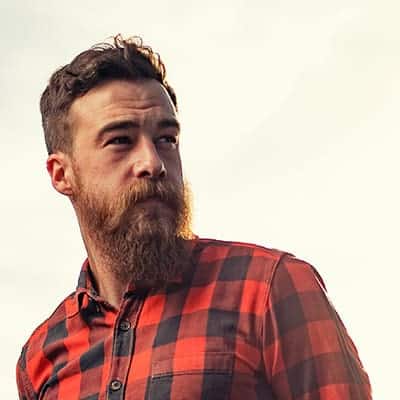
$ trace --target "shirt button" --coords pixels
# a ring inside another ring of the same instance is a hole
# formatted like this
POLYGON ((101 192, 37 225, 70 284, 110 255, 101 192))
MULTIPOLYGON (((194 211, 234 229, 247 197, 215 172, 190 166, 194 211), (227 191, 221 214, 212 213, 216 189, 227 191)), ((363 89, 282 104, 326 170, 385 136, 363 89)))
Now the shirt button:
POLYGON ((119 325, 119 329, 122 331, 128 331, 130 329, 131 325, 129 321, 127 320, 122 320, 119 325))
POLYGON ((113 391, 117 391, 121 389, 122 385, 122 383, 118 380, 113 380, 110 385, 111 390, 113 391))

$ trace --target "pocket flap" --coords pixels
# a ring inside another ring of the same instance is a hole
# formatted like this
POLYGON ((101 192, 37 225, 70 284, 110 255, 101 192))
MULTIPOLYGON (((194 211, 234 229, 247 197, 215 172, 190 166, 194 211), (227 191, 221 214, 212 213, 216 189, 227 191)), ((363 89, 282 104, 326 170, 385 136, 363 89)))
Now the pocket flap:
POLYGON ((160 360, 153 362, 152 369, 152 377, 167 375, 172 375, 194 373, 232 374, 234 359, 232 353, 198 353, 200 354, 190 355, 173 359, 160 360))

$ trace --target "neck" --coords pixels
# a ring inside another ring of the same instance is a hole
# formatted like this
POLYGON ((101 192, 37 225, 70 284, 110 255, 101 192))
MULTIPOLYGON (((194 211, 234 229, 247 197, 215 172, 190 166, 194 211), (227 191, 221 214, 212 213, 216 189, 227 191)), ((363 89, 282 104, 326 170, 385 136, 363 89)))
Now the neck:
POLYGON ((106 260, 93 246, 89 246, 86 239, 84 240, 88 255, 90 269, 93 276, 98 294, 114 307, 119 308, 123 295, 129 282, 124 279, 111 272, 106 260))
POLYGON ((106 257, 102 252, 95 241, 91 238, 90 231, 81 222, 79 217, 78 219, 79 225, 83 241, 87 252, 90 269, 94 280, 93 284, 94 284, 98 294, 110 304, 116 308, 119 308, 123 296, 129 282, 119 276, 110 269, 110 264, 106 257))

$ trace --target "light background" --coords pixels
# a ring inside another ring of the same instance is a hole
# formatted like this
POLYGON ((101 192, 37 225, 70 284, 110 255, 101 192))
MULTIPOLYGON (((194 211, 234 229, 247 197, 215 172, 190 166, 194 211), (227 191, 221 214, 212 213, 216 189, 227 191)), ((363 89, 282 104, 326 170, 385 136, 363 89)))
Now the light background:
POLYGON ((51 73, 81 51, 115 33, 139 34, 160 53, 167 65, 169 80, 177 91, 183 126, 182 153, 186 174, 192 185, 195 201, 195 232, 202 236, 253 242, 290 251, 314 264, 325 279, 331 298, 355 342, 372 382, 376 399, 397 399, 399 322, 398 301, 399 177, 400 31, 398 1, 335 0, 183 1, 42 1, 10 1, 0 6, 1 37, 0 92, 1 275, 0 292, 2 318, 0 380, 3 400, 16 398, 14 368, 21 347, 33 330, 75 286, 84 252, 72 207, 51 188, 45 169, 46 156, 38 108, 39 97, 51 73))

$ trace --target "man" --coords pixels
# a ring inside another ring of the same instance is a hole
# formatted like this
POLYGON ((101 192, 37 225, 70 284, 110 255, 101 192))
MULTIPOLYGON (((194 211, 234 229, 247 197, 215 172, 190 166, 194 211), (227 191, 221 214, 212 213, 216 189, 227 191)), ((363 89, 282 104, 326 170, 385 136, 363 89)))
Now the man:
POLYGON ((322 280, 311 266, 287 253, 254 245, 197 238, 190 230, 190 204, 187 188, 183 180, 179 147, 180 131, 175 93, 166 81, 164 65, 158 56, 138 39, 125 40, 117 36, 112 44, 103 44, 81 53, 69 64, 54 73, 41 99, 41 110, 48 154, 47 167, 54 188, 71 200, 77 216, 88 257, 81 270, 77 289, 61 303, 50 317, 36 329, 23 349, 16 369, 20 399, 285 399, 371 399, 370 386, 354 346, 341 321, 326 297, 322 280))

